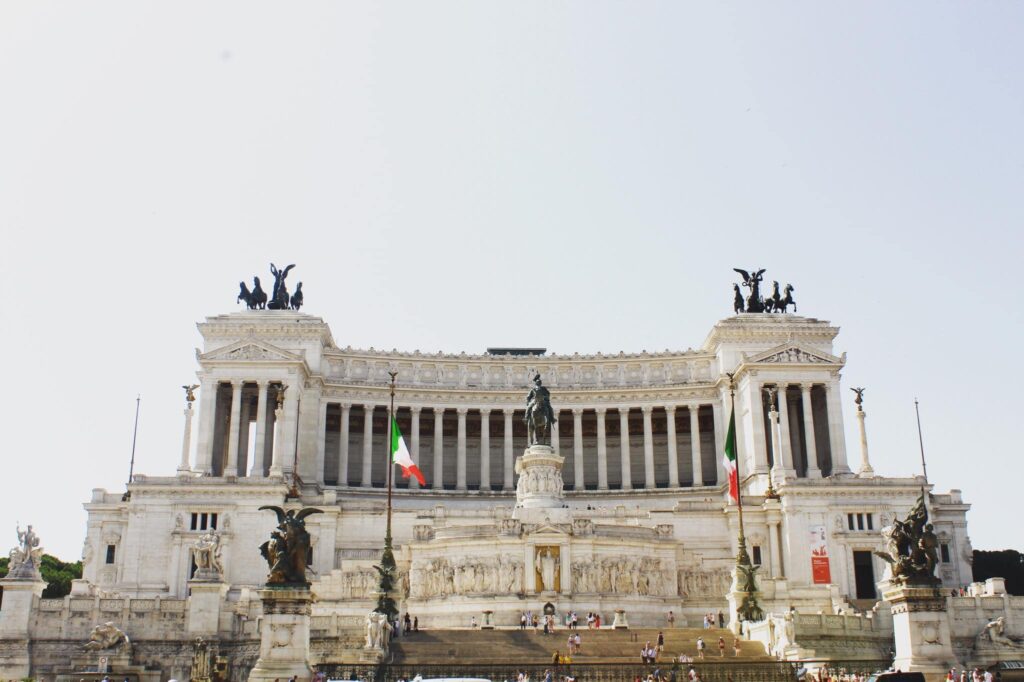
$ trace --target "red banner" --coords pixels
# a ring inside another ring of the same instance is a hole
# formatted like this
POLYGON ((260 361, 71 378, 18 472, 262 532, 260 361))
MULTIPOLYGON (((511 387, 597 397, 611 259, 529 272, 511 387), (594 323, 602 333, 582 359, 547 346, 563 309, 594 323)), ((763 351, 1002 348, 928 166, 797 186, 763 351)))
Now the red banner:
POLYGON ((825 525, 810 526, 811 543, 810 541, 812 577, 814 584, 826 584, 831 583, 830 568, 825 532, 825 525))

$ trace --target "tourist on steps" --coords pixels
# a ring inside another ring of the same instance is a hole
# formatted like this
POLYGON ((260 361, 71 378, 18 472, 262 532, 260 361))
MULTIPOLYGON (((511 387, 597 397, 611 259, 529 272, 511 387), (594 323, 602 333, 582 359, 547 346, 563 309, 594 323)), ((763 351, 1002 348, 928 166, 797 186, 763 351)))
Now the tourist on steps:
POLYGON ((725 641, 723 637, 719 637, 718 645, 720 653, 720 658, 724 658, 724 654, 726 647, 725 641))
POLYGON ((703 637, 698 637, 696 642, 699 660, 704 660, 704 656, 705 644, 703 637))

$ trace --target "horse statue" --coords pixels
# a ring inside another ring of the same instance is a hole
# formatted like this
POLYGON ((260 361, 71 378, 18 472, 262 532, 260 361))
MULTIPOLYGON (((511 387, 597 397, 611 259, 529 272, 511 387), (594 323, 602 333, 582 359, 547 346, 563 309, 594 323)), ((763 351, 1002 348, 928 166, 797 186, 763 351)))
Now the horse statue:
POLYGON ((796 289, 790 284, 788 282, 784 289, 785 294, 781 302, 781 312, 785 313, 788 306, 792 304, 795 314, 797 311, 796 303, 792 296, 792 292, 796 289))
POLYGON ((779 285, 778 281, 773 281, 772 293, 764 300, 766 312, 777 312, 784 311, 782 308, 782 298, 779 292, 779 285))
POLYGON ((734 297, 734 313, 738 314, 744 312, 744 301, 739 285, 733 283, 734 297))
POLYGON ((259 277, 254 277, 254 286, 251 293, 252 298, 250 308, 253 309, 265 309, 267 301, 267 295, 263 289, 262 289, 259 277))
POLYGON ((298 311, 303 304, 302 282, 298 282, 295 293, 291 297, 290 301, 292 310, 298 311))
POLYGON ((527 406, 523 421, 528 425, 528 445, 551 445, 551 426, 557 421, 550 403, 550 391, 542 385, 540 374, 536 374, 534 378, 534 385, 527 397, 527 406))
POLYGON ((254 306, 252 302, 252 295, 247 287, 245 281, 239 282, 240 290, 236 302, 244 302, 248 309, 254 309, 254 306))

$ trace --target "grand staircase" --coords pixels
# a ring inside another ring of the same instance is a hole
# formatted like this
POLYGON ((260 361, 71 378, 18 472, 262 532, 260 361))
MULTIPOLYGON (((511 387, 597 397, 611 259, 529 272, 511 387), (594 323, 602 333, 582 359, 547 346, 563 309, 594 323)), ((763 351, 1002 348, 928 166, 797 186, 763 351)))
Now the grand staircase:
MULTIPOLYGON (((503 665, 550 664, 555 651, 567 654, 568 629, 560 628, 550 635, 544 635, 542 631, 511 629, 482 630, 476 629, 427 630, 402 636, 391 642, 391 662, 397 665, 455 664, 470 665, 503 665)), ((707 663, 723 662, 738 663, 770 660, 761 643, 741 640, 739 657, 734 656, 733 646, 734 636, 727 629, 675 628, 661 630, 665 637, 665 648, 658 662, 676 660, 682 652, 698 661, 697 638, 702 636, 706 644, 705 659, 707 663), (726 645, 725 658, 719 658, 718 637, 724 638, 726 645)), ((610 663, 640 663, 640 649, 649 641, 656 645, 659 629, 593 630, 582 628, 576 631, 581 635, 581 653, 571 655, 573 664, 610 663)))

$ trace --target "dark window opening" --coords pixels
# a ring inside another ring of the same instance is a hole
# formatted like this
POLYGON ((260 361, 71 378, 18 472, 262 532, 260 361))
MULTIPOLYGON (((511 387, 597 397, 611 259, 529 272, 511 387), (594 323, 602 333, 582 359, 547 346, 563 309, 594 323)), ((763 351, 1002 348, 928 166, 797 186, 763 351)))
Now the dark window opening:
POLYGON ((846 516, 848 516, 848 529, 852 531, 855 530, 854 514, 850 513, 846 516))
POLYGON ((105 564, 115 564, 115 556, 116 546, 112 544, 108 544, 106 549, 106 553, 105 564))
POLYGON ((198 530, 198 522, 199 513, 191 513, 191 519, 190 530, 198 530))
POLYGON ((755 544, 752 548, 752 563, 755 565, 761 565, 762 561, 761 547, 755 544))
POLYGON ((950 555, 949 545, 945 543, 940 544, 941 563, 950 563, 951 560, 950 555))

